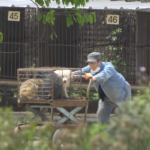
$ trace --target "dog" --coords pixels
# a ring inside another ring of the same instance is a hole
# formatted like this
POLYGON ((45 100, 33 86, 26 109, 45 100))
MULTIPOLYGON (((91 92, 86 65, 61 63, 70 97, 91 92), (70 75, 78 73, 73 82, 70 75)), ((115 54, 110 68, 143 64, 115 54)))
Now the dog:
POLYGON ((67 87, 69 87, 71 80, 72 77, 73 79, 73 72, 72 74, 71 70, 55 70, 57 71, 53 71, 62 79, 63 90, 66 98, 68 98, 69 97, 67 91, 67 87))
POLYGON ((20 96, 20 99, 23 100, 29 100, 36 99, 36 94, 37 96, 38 89, 44 85, 44 80, 40 79, 31 79, 27 80, 24 82, 23 83, 20 87, 20 94, 19 92, 20 96))

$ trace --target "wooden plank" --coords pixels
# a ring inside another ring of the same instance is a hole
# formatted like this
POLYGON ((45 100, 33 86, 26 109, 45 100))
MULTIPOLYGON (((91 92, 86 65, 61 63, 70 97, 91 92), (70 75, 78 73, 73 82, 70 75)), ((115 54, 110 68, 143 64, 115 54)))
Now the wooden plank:
POLYGON ((7 79, 3 80, 1 78, 0 83, 0 85, 12 85, 17 86, 18 84, 17 80, 9 80, 11 79, 5 80, 7 79))
POLYGON ((51 104, 49 103, 53 101, 48 100, 18 100, 18 103, 21 104, 51 104))
POLYGON ((40 108, 38 107, 43 108, 54 108, 50 105, 30 105, 30 107, 35 108, 40 108))
POLYGON ((53 101, 53 107, 68 107, 81 106, 87 106, 87 103, 89 103, 85 100, 74 100, 70 101, 72 100, 66 100, 62 101, 60 100, 56 100, 58 101, 53 101))

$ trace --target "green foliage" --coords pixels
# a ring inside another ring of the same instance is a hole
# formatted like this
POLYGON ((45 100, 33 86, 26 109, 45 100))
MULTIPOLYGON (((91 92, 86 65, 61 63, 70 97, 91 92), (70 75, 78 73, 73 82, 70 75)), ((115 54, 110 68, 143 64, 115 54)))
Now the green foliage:
MULTIPOLYGON (((94 91, 90 90, 89 100, 91 101, 92 100, 99 100, 99 98, 98 93, 94 90, 92 90, 94 91)), ((82 96, 86 97, 86 94, 87 88, 82 88, 82 96)))
POLYGON ((67 24, 68 28, 70 25, 73 25, 73 20, 71 15, 69 14, 66 19, 67 24))
POLYGON ((47 14, 46 17, 46 21, 52 25, 54 25, 55 17, 54 18, 54 13, 55 11, 54 10, 50 10, 47 14))
POLYGON ((11 109, 2 109, 1 107, 0 112, 0 120, 1 126, 0 131, 0 135, 1 141, 0 139, 1 150, 19 150, 21 149, 26 150, 24 149, 32 150, 36 148, 36 146, 38 150, 50 150, 51 147, 52 149, 51 138, 54 132, 54 130, 52 127, 51 123, 47 123, 43 126, 36 126, 36 123, 34 122, 29 125, 24 125, 22 129, 24 130, 21 130, 21 128, 15 128, 15 130, 13 129, 17 121, 19 120, 13 118, 15 117, 12 114, 12 113, 11 109), (37 144, 39 145, 34 145, 33 142, 38 141, 39 141, 39 140, 41 141, 37 144))
POLYGON ((0 31, 0 44, 3 40, 3 35, 0 31))
POLYGON ((42 0, 35 0, 35 2, 41 6, 45 5, 44 4, 44 1, 42 0))
POLYGON ((38 16, 38 20, 41 21, 42 18, 42 14, 39 14, 38 16))
POLYGON ((45 0, 45 3, 47 7, 49 7, 50 1, 51 0, 45 0))
POLYGON ((53 32, 50 36, 50 37, 53 41, 53 32))
MULTIPOLYGON (((61 132, 58 136, 55 145, 52 145, 52 138, 54 131, 52 127, 51 123, 46 123, 42 126, 37 126, 35 121, 27 125, 23 125, 23 127, 13 129, 18 119, 14 119, 10 109, 0 109, 0 122, 1 126, 0 131, 0 139, 1 150, 12 150, 10 149, 20 150, 20 148, 24 150, 26 149, 31 150, 35 149, 40 150, 71 150, 69 149, 76 150, 114 150, 118 149, 125 150, 149 150, 150 146, 150 133, 149 126, 150 122, 149 118, 150 114, 150 91, 148 87, 142 96, 138 96, 134 97, 132 101, 123 103, 119 105, 115 112, 116 116, 111 118, 110 124, 105 125, 101 125, 97 123, 94 123, 90 125, 86 124, 81 124, 77 129, 73 130, 65 129, 61 130, 61 132), (35 144, 35 142, 36 141, 39 143, 35 144)), ((73 89, 77 91, 77 88, 73 89)))
MULTIPOLYGON (((88 23, 93 24, 91 23, 96 22, 96 17, 95 12, 85 13, 83 13, 83 10, 76 8, 79 6, 83 6, 83 8, 88 1, 89 3, 89 0, 62 0, 62 3, 67 6, 68 6, 70 2, 73 6, 71 10, 65 10, 66 20, 67 27, 69 27, 75 23, 73 22, 78 23, 83 26, 86 23, 88 23)), ((48 23, 53 26, 54 26, 55 21, 55 17, 54 10, 50 10, 47 14, 40 12, 37 17, 37 18, 40 22, 42 19, 43 23, 44 24, 48 23)), ((50 3, 51 5, 51 0, 35 0, 35 4, 36 4, 38 8, 39 6, 37 5, 49 7, 50 3)), ((51 39, 53 39, 53 34, 57 39, 57 34, 55 32, 53 28, 52 27, 53 31, 52 34, 50 36, 51 39)), ((56 0, 56 2, 59 6, 60 3, 60 0, 56 0)), ((62 13, 64 13, 63 11, 62 13)))
MULTIPOLYGON (((124 60, 122 58, 122 48, 123 50, 122 46, 116 46, 112 44, 113 45, 108 45, 106 48, 107 53, 105 52, 106 54, 103 59, 104 61, 108 61, 112 62, 112 63, 118 71, 123 72, 121 73, 125 73, 125 68, 126 64, 124 60), (122 69, 124 70, 121 70, 122 69)), ((116 28, 115 30, 111 31, 111 32, 106 38, 106 39, 111 41, 114 42, 116 41, 119 34, 122 33, 122 29, 120 28, 116 28)), ((104 23, 106 22, 102 22, 102 24, 104 23)))
MULTIPOLYGON (((89 98, 90 102, 92 100, 98 100, 99 99, 98 94, 95 90, 91 91, 93 90, 90 90, 90 94, 89 98)), ((68 94, 72 97, 79 97, 79 89, 75 87, 73 88, 68 92, 71 94, 68 94)), ((82 97, 86 97, 87 88, 83 87, 82 90, 82 97)))

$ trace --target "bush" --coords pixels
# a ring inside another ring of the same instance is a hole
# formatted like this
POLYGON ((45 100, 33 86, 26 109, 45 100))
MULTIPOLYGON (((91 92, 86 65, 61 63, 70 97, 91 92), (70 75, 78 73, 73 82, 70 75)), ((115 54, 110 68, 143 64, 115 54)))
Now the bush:
POLYGON ((134 97, 132 101, 122 104, 118 107, 120 108, 116 110, 116 117, 112 117, 110 125, 102 125, 95 123, 90 125, 86 125, 82 124, 75 130, 70 130, 66 129, 62 129, 57 139, 56 144, 52 145, 52 138, 54 131, 50 123, 46 123, 42 126, 36 126, 36 123, 34 122, 31 124, 21 128, 21 130, 14 130, 14 126, 18 120, 14 120, 10 109, 0 109, 0 122, 1 126, 0 139, 0 150, 32 150, 36 148, 38 150, 81 150, 115 150, 119 149, 124 150, 150 150, 150 132, 149 128, 150 122, 149 115, 150 117, 150 94, 148 88, 144 94, 139 96, 134 97))

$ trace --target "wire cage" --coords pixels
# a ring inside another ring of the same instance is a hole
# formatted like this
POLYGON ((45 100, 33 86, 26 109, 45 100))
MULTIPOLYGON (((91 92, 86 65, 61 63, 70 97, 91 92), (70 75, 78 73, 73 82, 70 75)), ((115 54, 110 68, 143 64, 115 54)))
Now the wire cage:
POLYGON ((83 79, 81 74, 77 76, 73 76, 72 72, 78 70, 82 70, 79 68, 67 68, 41 67, 39 68, 20 68, 17 70, 18 88, 18 102, 21 103, 28 103, 47 104, 51 103, 52 105, 53 101, 55 101, 70 100, 81 100, 86 99, 86 95, 82 95, 82 85, 83 79))

